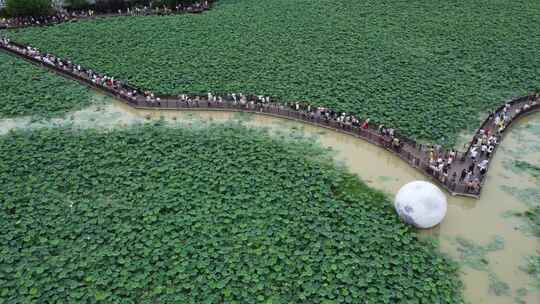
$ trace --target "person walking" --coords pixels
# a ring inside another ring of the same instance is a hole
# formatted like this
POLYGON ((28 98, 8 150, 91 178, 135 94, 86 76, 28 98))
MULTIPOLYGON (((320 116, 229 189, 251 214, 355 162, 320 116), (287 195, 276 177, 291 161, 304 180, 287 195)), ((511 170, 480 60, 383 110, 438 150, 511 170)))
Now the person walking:
POLYGON ((463 182, 467 174, 467 170, 464 168, 463 170, 462 168, 461 174, 459 180, 459 182, 463 182))

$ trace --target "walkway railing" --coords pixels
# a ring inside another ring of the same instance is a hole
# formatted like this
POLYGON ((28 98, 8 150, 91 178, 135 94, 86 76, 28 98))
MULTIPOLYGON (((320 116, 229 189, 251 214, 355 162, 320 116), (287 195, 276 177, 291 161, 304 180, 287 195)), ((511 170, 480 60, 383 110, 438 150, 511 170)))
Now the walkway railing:
MULTIPOLYGON (((466 157, 471 150, 473 141, 466 152, 458 152, 448 174, 443 177, 441 172, 435 171, 429 161, 427 147, 412 140, 396 134, 391 135, 383 134, 371 128, 362 128, 359 123, 341 122, 334 116, 327 116, 328 110, 314 107, 313 110, 297 109, 298 105, 291 107, 282 103, 252 95, 239 98, 234 94, 211 95, 183 94, 177 96, 157 95, 151 94, 126 83, 109 78, 105 76, 80 67, 68 61, 63 61, 53 56, 42 54, 27 46, 13 42, 3 41, 0 45, 0 49, 38 65, 43 66, 60 74, 78 81, 97 90, 104 92, 134 108, 141 109, 203 110, 219 110, 255 113, 300 121, 360 138, 383 148, 397 156, 410 165, 431 178, 442 187, 453 195, 460 195, 478 198, 485 179, 485 173, 479 177, 481 184, 476 187, 456 179, 455 175, 459 176, 460 170, 469 166, 472 162, 466 157), (453 174, 455 178, 447 178, 453 174), (48 59, 53 58, 55 63, 48 59)), ((508 102, 512 114, 507 127, 513 121, 532 112, 540 111, 540 102, 524 97, 520 97, 508 102)), ((493 117, 489 116, 483 123, 475 135, 488 128, 493 122, 493 117)), ((448 156, 448 151, 438 151, 439 155, 448 156)), ((502 111, 504 105, 496 110, 502 111)), ((490 156, 492 157, 495 151, 490 156)))

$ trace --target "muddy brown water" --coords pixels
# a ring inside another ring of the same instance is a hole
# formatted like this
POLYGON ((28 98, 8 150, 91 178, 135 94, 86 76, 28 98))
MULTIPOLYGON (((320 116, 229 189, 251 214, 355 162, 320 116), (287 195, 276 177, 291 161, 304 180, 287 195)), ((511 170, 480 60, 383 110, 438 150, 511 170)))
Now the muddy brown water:
MULTIPOLYGON (((535 114, 521 120, 510 130, 493 159, 482 196, 479 200, 448 196, 448 210, 445 220, 434 229, 420 231, 420 233, 439 240, 441 250, 460 262, 464 260, 463 247, 455 238, 462 237, 479 246, 485 246, 497 237, 504 242, 504 247, 478 255, 473 253, 465 261, 479 259, 482 265, 477 267, 466 264, 462 266, 462 278, 465 285, 465 298, 471 303, 507 304, 512 303, 540 303, 540 291, 531 286, 534 282, 533 278, 520 269, 526 256, 540 254, 540 244, 537 238, 528 235, 519 227, 524 224, 521 218, 502 216, 507 211, 526 211, 528 206, 504 187, 515 187, 519 189, 540 187, 529 175, 509 170, 504 164, 517 159, 540 165, 540 114, 535 114), (527 288, 526 295, 519 289, 527 288), (499 290, 494 285, 499 282, 499 290)), ((95 106, 69 114, 63 119, 35 122, 27 118, 9 119, 0 120, 0 135, 14 128, 37 128, 68 124, 84 127, 114 128, 162 118, 172 122, 199 124, 237 120, 250 127, 262 127, 281 134, 296 135, 315 138, 322 146, 332 148, 337 161, 362 178, 369 185, 386 193, 391 199, 402 185, 414 180, 430 180, 392 154, 363 140, 329 130, 297 122, 261 115, 224 112, 137 110, 116 102, 95 106)))

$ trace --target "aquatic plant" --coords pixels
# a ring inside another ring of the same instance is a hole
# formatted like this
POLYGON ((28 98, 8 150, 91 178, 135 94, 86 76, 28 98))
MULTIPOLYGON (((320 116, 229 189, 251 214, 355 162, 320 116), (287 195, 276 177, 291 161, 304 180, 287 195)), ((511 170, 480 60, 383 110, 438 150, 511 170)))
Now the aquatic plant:
POLYGON ((382 182, 385 183, 395 181, 399 180, 398 179, 398 178, 390 176, 378 176, 377 179, 382 182))
POLYGON ((189 128, 172 128, 160 123, 113 131, 62 128, 40 129, 32 132, 16 131, 0 138, 0 149, 3 153, 0 165, 0 269, 0 302, 141 303, 380 303, 463 303, 456 264, 436 251, 432 244, 420 240, 413 229, 399 221, 390 203, 382 193, 370 189, 353 176, 336 167, 324 149, 307 140, 279 140, 260 130, 249 129, 236 124, 222 124, 189 128))
POLYGON ((512 186, 503 185, 501 188, 504 191, 515 197, 520 201, 524 203, 529 207, 533 208, 539 205, 540 199, 540 187, 535 187, 523 188, 512 186))
POLYGON ((93 95, 87 87, 49 72, 24 61, 1 52, 0 53, 0 118, 20 116, 33 115, 40 117, 48 117, 61 115, 71 110, 78 109, 90 104, 93 95))
POLYGON ((503 213, 503 217, 507 218, 510 217, 518 217, 524 220, 524 223, 517 228, 522 231, 526 234, 531 236, 540 237, 540 206, 537 206, 523 212, 507 211, 503 213))
POLYGON ((539 0, 496 1, 486 0, 460 2, 423 0, 417 1, 362 1, 220 0, 212 11, 199 15, 132 17, 103 19, 6 32, 10 37, 80 63, 88 67, 128 81, 139 87, 164 93, 197 92, 242 92, 277 96, 286 101, 306 101, 371 118, 373 123, 380 122, 396 127, 409 136, 452 146, 460 131, 479 124, 479 113, 498 106, 502 101, 540 86, 540 55, 539 0))
POLYGON ((489 276, 489 292, 494 294, 497 296, 509 296, 511 293, 510 287, 507 283, 503 281, 497 276, 492 272, 490 272, 488 278, 489 276))
MULTIPOLYGON (((524 221, 523 225, 520 225, 519 229, 527 234, 540 238, 540 189, 537 187, 524 188, 504 186, 503 189, 516 197, 521 201, 527 204, 530 208, 523 212, 508 211, 503 216, 513 216, 520 217, 524 221)), ((526 257, 525 265, 520 268, 531 276, 534 282, 532 287, 540 291, 540 255, 526 257)), ((530 175, 538 182, 540 182, 540 167, 525 161, 515 160, 506 164, 506 167, 517 173, 525 173, 530 175)), ((528 293, 527 289, 522 289, 517 295, 515 299, 517 303, 526 303, 522 298, 528 293)), ((521 129, 530 129, 532 125, 528 124, 527 127, 521 129)))
MULTIPOLYGON (((518 212, 510 211, 502 215, 506 216, 510 215, 520 217, 524 220, 524 223, 520 229, 533 236, 540 237, 540 188, 536 187, 522 188, 505 185, 501 188, 529 206, 529 210, 522 212, 518 212)), ((517 173, 523 173, 531 175, 540 184, 540 167, 525 161, 518 160, 514 160, 511 162, 506 162, 505 166, 513 171, 517 173)))
POLYGON ((527 226, 530 227, 530 230, 534 236, 539 237, 540 237, 540 206, 535 206, 537 207, 531 208, 532 209, 526 211, 521 214, 526 220, 527 226))
POLYGON ((487 256, 488 253, 504 249, 505 243, 504 238, 500 236, 495 236, 492 241, 491 241, 485 245, 482 245, 475 243, 471 240, 464 237, 459 236, 454 238, 449 238, 448 240, 455 245, 459 254, 459 258, 458 259, 461 264, 476 270, 487 272, 489 283, 489 292, 497 296, 509 296, 511 293, 510 286, 496 275, 491 268, 487 256))
POLYGON ((524 173, 529 174, 540 182, 540 166, 532 164, 530 162, 519 160, 512 160, 512 161, 508 163, 507 161, 506 166, 506 167, 512 170, 513 172, 521 174, 524 173))
POLYGON ((492 241, 487 244, 483 246, 475 243, 469 239, 459 236, 453 240, 449 240, 455 244, 460 255, 459 260, 460 258, 461 263, 474 269, 479 270, 487 271, 489 268, 489 262, 486 256, 489 252, 500 250, 504 248, 504 238, 500 236, 495 236, 492 241))
POLYGON ((530 256, 525 259, 525 263, 523 267, 521 267, 521 269, 533 277, 534 283, 533 287, 537 290, 540 291, 540 255, 535 255, 537 256, 530 256))
POLYGON ((516 292, 516 294, 514 298, 515 303, 520 304, 527 304, 526 300, 522 299, 525 297, 526 297, 529 292, 527 288, 519 288, 516 292))

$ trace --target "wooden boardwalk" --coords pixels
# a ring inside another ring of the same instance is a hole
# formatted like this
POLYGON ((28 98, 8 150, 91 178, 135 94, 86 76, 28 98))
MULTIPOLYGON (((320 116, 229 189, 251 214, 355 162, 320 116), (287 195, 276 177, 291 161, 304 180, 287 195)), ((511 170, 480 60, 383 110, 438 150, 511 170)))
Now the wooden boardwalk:
POLYGON ((247 112, 295 120, 333 130, 366 140, 389 151, 423 173, 451 194, 479 198, 489 167, 489 163, 505 133, 498 130, 501 124, 506 131, 518 118, 540 110, 540 102, 538 95, 521 97, 505 102, 488 117, 477 130, 466 151, 450 151, 435 147, 421 144, 397 134, 388 134, 372 128, 362 128, 361 124, 341 121, 339 116, 328 116, 329 110, 294 103, 288 105, 260 96, 237 96, 233 94, 202 95, 182 94, 175 96, 167 96, 143 91, 124 82, 108 79, 105 75, 96 73, 50 55, 46 56, 25 45, 4 41, 0 43, 0 50, 19 57, 32 63, 44 67, 65 77, 73 79, 94 89, 103 92, 136 109, 191 110, 209 110, 247 112), (482 144, 494 139, 498 142, 490 153, 482 152, 482 144), (473 171, 463 177, 463 170, 473 171), (485 166, 485 173, 481 172, 479 165, 485 166), (475 161, 470 156, 476 153, 475 161), (496 115, 502 118, 497 120, 496 115))

